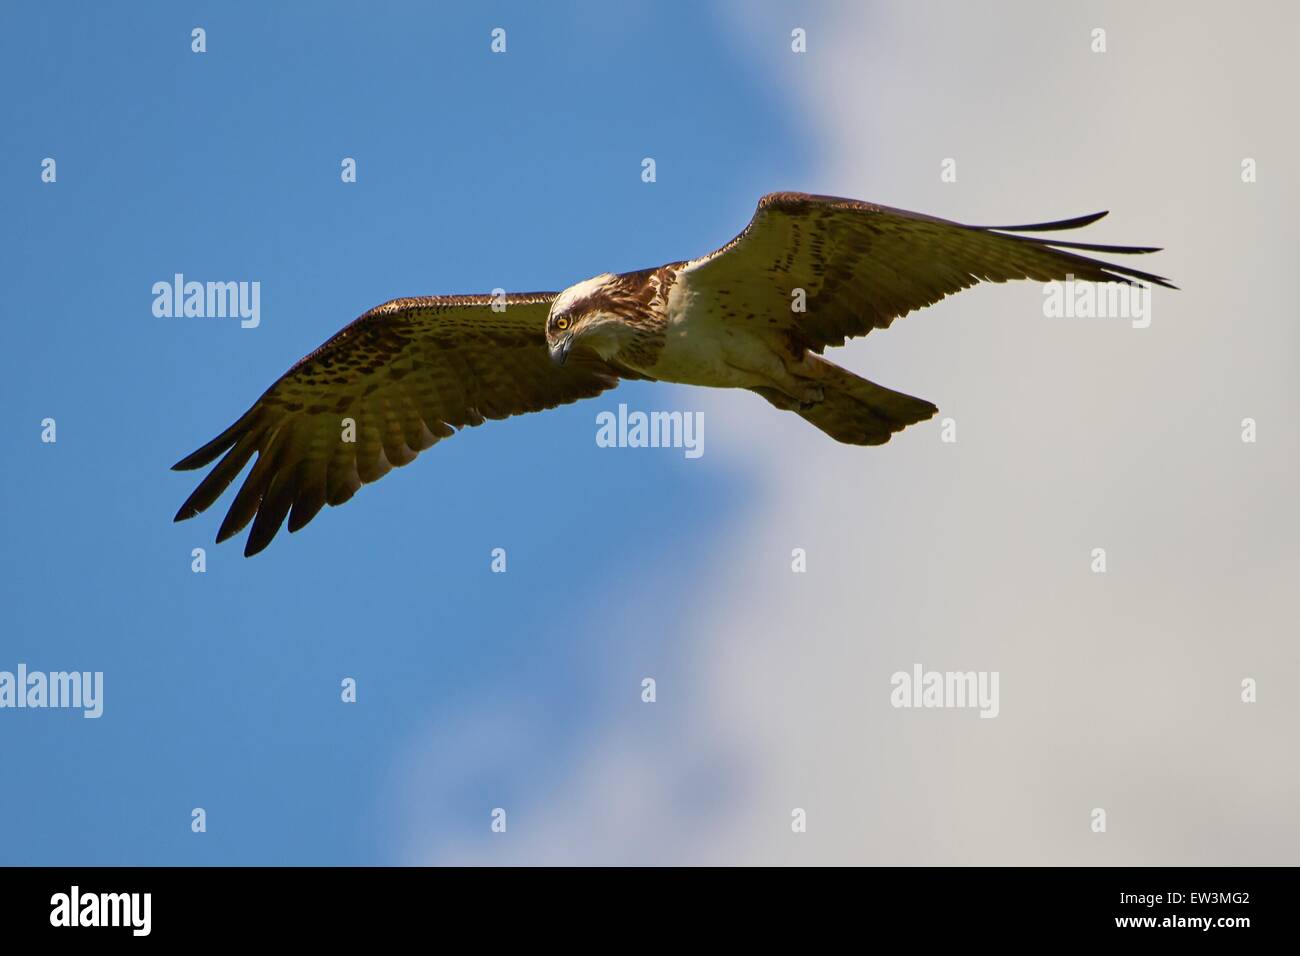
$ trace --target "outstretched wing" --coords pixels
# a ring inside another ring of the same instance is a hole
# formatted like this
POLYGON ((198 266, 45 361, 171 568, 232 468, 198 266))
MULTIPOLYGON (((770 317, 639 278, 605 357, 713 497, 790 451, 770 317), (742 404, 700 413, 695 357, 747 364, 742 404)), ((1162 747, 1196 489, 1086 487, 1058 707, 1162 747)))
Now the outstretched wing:
POLYGON ((1173 288, 1163 277, 1084 256, 1070 250, 1116 254, 1155 253, 1155 248, 1073 243, 1011 234, 1018 232, 1052 232, 1085 226, 1105 216, 1105 212, 1057 222, 997 227, 971 226, 860 201, 799 193, 777 193, 763 196, 747 229, 721 249, 686 264, 677 279, 692 293, 717 302, 709 309, 734 321, 756 321, 790 330, 801 344, 817 352, 890 324, 894 319, 983 281, 1002 282, 1015 279, 1134 282, 1139 279, 1173 288), (806 312, 790 310, 794 289, 804 289, 806 312))
POLYGON ((178 471, 199 468, 221 458, 177 512, 177 522, 198 514, 213 504, 256 453, 258 458, 235 498, 216 538, 220 543, 253 522, 244 553, 250 557, 267 546, 287 516, 290 533, 307 524, 324 506, 345 503, 363 484, 372 482, 461 427, 558 406, 597 394, 617 384, 619 375, 593 355, 574 352, 562 368, 551 363, 545 340, 545 321, 555 292, 504 296, 505 310, 493 311, 491 295, 395 299, 362 315, 292 367, 228 430, 172 467, 178 471))

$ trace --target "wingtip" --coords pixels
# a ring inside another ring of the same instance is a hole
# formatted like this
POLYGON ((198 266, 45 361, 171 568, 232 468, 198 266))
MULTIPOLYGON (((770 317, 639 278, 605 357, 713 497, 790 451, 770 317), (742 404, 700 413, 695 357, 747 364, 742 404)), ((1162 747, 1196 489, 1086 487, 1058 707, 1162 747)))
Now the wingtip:
POLYGON ((220 451, 225 451, 224 446, 216 453, 211 453, 212 442, 184 457, 171 466, 170 471, 188 471, 198 469, 213 460, 220 451))
POLYGON ((270 539, 260 542, 254 541, 251 533, 243 551, 244 558, 250 558, 264 550, 270 544, 270 539))
POLYGON ((1100 220, 1109 214, 1109 209, 1093 213, 1062 220, 1006 226, 991 226, 979 227, 987 230, 1007 232, 1044 232, 1070 230, 1087 226, 1100 220))

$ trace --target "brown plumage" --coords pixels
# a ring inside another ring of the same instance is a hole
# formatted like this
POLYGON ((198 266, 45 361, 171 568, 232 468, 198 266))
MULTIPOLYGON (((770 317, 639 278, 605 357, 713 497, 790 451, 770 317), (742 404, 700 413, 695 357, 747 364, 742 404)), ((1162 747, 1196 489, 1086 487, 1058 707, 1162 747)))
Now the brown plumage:
POLYGON ((364 314, 290 369, 228 430, 173 466, 178 470, 200 468, 223 456, 177 512, 176 521, 195 516, 214 503, 255 454, 259 456, 218 531, 217 541, 223 541, 254 521, 244 553, 252 555, 266 547, 287 515, 291 533, 306 524, 324 506, 345 503, 362 486, 415 459, 416 454, 465 426, 552 407, 595 395, 617 384, 618 376, 587 356, 557 369, 548 358, 541 330, 554 292, 507 295, 504 311, 494 313, 490 295, 395 299, 364 314), (344 441, 349 418, 354 441, 344 441))
POLYGON ((859 201, 794 193, 765 195, 747 229, 722 248, 699 259, 583 281, 560 293, 404 298, 373 308, 293 366, 231 427, 173 467, 185 471, 218 462, 177 512, 178 522, 207 510, 257 455, 217 534, 220 542, 252 523, 244 554, 254 555, 270 542, 287 517, 290 533, 303 527, 327 504, 336 505, 459 428, 593 397, 627 377, 752 390, 779 408, 792 410, 841 443, 882 444, 898 431, 937 412, 932 404, 869 382, 819 357, 825 348, 888 326, 895 318, 980 282, 1019 279, 1170 283, 1159 276, 1080 255, 1078 251, 1124 254, 1155 252, 1153 248, 1073 243, 1013 234, 1020 232, 1055 232, 1089 225, 1106 213, 1048 223, 1001 227, 969 226, 859 201), (806 312, 791 311, 791 292, 805 290, 806 312))

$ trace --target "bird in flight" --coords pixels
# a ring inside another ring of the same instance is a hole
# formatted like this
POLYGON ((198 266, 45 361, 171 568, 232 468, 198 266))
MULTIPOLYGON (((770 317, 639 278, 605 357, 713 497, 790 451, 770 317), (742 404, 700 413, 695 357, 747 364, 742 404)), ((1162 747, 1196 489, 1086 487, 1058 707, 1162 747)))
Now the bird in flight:
POLYGON ((290 533, 306 525, 326 504, 336 505, 460 428, 591 398, 629 378, 751 390, 776 407, 798 415, 840 443, 882 445, 895 433, 938 412, 934 404, 865 380, 823 358, 824 349, 890 325, 894 319, 981 282, 1019 279, 1149 283, 1174 288, 1165 278, 1072 252, 1147 254, 1155 248, 1079 243, 1019 235, 1026 232, 1052 233, 1088 225, 1107 214, 1019 226, 972 226, 856 200, 789 192, 764 195, 745 230, 721 248, 701 257, 634 272, 600 275, 556 292, 397 298, 366 312, 288 370, 231 427, 172 467, 185 471, 216 463, 175 515, 179 522, 211 507, 253 457, 258 456, 217 533, 219 543, 252 524, 244 554, 263 551, 287 519, 290 533))

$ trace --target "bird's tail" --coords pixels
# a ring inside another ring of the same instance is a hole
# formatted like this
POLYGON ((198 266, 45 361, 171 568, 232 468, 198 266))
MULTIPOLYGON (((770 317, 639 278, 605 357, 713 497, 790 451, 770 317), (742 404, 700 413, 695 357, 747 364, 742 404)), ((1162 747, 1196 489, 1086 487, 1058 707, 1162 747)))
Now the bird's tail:
POLYGON ((937 413, 937 407, 930 402, 877 385, 817 356, 818 381, 823 387, 824 400, 803 406, 775 389, 761 387, 752 389, 777 407, 791 410, 837 441, 857 445, 881 445, 907 426, 929 419, 937 413))

